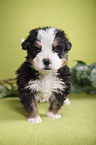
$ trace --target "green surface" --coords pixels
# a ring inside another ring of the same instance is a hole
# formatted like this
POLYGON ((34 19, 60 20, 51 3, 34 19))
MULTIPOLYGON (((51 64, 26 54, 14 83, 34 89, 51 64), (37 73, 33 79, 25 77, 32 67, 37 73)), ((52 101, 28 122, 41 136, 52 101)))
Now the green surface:
POLYGON ((39 112, 40 115, 43 121, 42 123, 38 124, 31 124, 26 121, 25 118, 23 110, 18 98, 11 98, 1 99, 0 102, 0 145, 51 145, 96 145, 96 95, 88 95, 84 93, 80 94, 70 94, 69 96, 71 103, 69 106, 64 106, 61 111, 62 118, 56 120, 50 119, 46 117, 47 109, 49 105, 48 103, 44 103, 38 104, 39 112))
MULTIPOLYGON (((8 78, 15 77, 15 71, 21 64, 24 60, 25 55, 26 57, 26 52, 21 50, 21 39, 27 37, 29 30, 35 28, 39 26, 48 26, 46 25, 57 27, 63 29, 69 35, 67 35, 73 45, 72 50, 69 54, 69 66, 72 67, 75 65, 74 60, 82 60, 89 64, 96 62, 96 26, 96 0, 38 0, 40 1, 32 0, 0 0, 0 79, 4 79, 8 78)), ((71 105, 63 107, 61 112, 62 118, 57 120, 53 120, 46 117, 48 103, 42 103, 38 105, 40 115, 43 121, 41 124, 31 124, 26 121, 23 110, 18 98, 8 98, 0 100, 0 145, 62 145, 96 145, 96 95, 76 94, 70 94, 71 105)))
POLYGON ((89 64, 96 62, 96 0, 37 0, 39 1, 33 0, 0 0, 0 79, 10 78, 11 77, 15 77, 15 71, 21 64, 24 60, 25 55, 26 57, 26 52, 22 51, 21 48, 21 39, 26 37, 31 29, 35 28, 39 26, 54 26, 63 29, 66 33, 72 44, 73 45, 72 50, 69 54, 69 66, 72 67, 75 65, 74 60, 82 60, 89 64))

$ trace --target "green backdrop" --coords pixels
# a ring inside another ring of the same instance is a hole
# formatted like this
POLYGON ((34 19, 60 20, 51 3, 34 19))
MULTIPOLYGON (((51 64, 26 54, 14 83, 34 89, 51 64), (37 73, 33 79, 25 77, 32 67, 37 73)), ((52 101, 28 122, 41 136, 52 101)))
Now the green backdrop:
POLYGON ((21 64, 24 60, 25 55, 26 57, 26 52, 22 51, 21 48, 21 39, 26 37, 28 34, 29 30, 39 26, 53 26, 65 30, 65 31, 73 46, 72 49, 69 54, 69 66, 72 67, 75 65, 75 60, 82 60, 89 64, 96 62, 96 47, 95 49, 96 43, 95 41, 96 37, 96 28, 95 30, 96 22, 96 0, 37 0, 39 1, 33 0, 0 0, 0 79, 15 77, 15 71, 21 64))

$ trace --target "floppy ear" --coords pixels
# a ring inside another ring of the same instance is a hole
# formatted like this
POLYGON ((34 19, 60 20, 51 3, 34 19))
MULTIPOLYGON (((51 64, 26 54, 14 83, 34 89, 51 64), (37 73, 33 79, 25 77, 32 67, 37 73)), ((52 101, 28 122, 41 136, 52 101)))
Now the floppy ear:
POLYGON ((23 41, 21 45, 23 50, 25 50, 29 48, 31 48, 32 44, 36 41, 36 37, 38 32, 37 29, 34 29, 29 32, 29 36, 27 37, 25 41, 23 41))
POLYGON ((29 44, 28 40, 25 40, 21 45, 23 50, 25 50, 29 47, 30 43, 29 44))
POLYGON ((67 45, 66 50, 69 51, 71 49, 72 45, 67 39, 66 44, 67 44, 66 47, 67 45))

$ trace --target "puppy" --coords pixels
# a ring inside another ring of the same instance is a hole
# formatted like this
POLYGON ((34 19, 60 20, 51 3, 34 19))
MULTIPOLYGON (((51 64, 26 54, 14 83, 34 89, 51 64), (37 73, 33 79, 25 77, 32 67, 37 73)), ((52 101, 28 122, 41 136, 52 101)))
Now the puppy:
POLYGON ((70 71, 67 65, 67 59, 68 61, 67 53, 71 48, 71 44, 67 38, 64 32, 64 31, 58 29, 53 27, 45 27, 41 28, 38 28, 31 30, 29 35, 26 39, 22 44, 22 49, 27 51, 27 56, 25 61, 17 71, 17 82, 19 95, 27 117, 27 121, 31 123, 39 123, 42 121, 38 113, 37 106, 36 106, 39 99, 44 100, 50 100, 50 106, 47 115, 50 118, 56 119, 61 117, 62 116, 58 113, 63 105, 65 100, 67 99, 67 95, 69 94, 71 86, 70 75, 70 71))

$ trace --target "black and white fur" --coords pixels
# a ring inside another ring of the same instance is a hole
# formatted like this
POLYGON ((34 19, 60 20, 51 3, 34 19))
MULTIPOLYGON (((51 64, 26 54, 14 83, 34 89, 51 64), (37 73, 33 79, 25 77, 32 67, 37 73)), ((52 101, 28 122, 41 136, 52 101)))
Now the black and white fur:
POLYGON ((17 71, 17 77, 18 91, 20 96, 21 102, 23 105, 27 117, 27 121, 33 123, 38 123, 42 121, 38 113, 37 106, 36 106, 39 99, 44 100, 50 100, 50 105, 49 110, 47 114, 48 117, 55 119, 62 117, 59 113, 60 110, 63 105, 65 99, 66 100, 67 99, 67 95, 69 94, 71 86, 70 75, 70 71, 67 65, 67 53, 71 48, 71 44, 67 38, 63 30, 57 30, 59 29, 52 27, 42 27, 44 28, 39 28, 31 30, 29 35, 26 40, 22 43, 22 48, 23 50, 27 50, 27 55, 26 60, 17 71))

